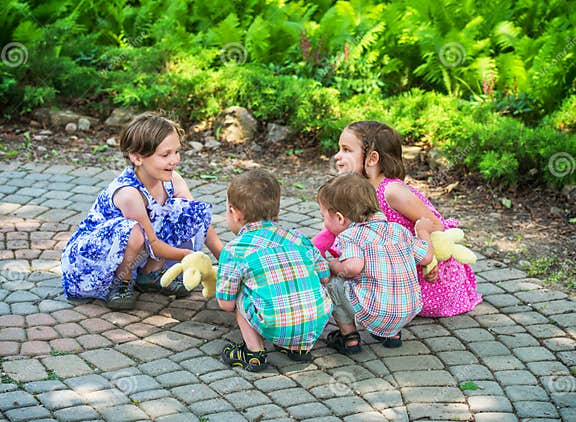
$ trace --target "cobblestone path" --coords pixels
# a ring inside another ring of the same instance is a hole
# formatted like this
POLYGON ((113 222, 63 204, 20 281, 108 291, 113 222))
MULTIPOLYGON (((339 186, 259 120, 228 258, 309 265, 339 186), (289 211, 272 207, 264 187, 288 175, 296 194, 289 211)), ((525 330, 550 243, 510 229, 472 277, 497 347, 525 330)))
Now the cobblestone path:
MULTIPOLYGON (((136 311, 111 313, 100 301, 69 302, 62 296, 59 261, 61 250, 101 189, 112 179, 115 174, 101 169, 0 163, 0 358, 3 373, 0 385, 0 420, 19 421, 43 420, 74 421, 243 421, 281 420, 334 421, 395 421, 436 420, 489 422, 528 421, 576 421, 576 301, 561 292, 543 288, 538 280, 527 278, 526 273, 482 257, 474 267, 485 302, 466 315, 441 319, 418 318, 403 331, 404 345, 398 349, 384 349, 363 332, 364 352, 347 358, 334 352, 322 339, 314 350, 314 362, 298 365, 276 352, 269 352, 270 367, 266 372, 255 374, 224 366, 218 356, 224 342, 241 338, 231 315, 219 311, 215 300, 205 300, 198 291, 183 301, 152 294, 140 294, 136 311)), ((316 204, 293 197, 283 197, 281 221, 311 235, 321 227, 316 204)), ((215 226, 224 241, 232 239, 223 222, 226 184, 205 181, 189 181, 195 197, 215 204, 215 226)))

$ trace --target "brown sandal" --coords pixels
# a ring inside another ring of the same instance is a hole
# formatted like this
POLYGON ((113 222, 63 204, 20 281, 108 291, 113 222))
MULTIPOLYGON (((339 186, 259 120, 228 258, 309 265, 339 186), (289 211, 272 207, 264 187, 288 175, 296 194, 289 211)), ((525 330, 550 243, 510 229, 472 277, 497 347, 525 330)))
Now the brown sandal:
POLYGON ((339 353, 347 355, 352 354, 358 353, 362 350, 360 342, 361 340, 358 331, 352 332, 346 335, 343 335, 340 330, 335 330, 328 334, 327 339, 327 346, 336 349, 339 353), (349 344, 356 342, 356 344, 349 344))

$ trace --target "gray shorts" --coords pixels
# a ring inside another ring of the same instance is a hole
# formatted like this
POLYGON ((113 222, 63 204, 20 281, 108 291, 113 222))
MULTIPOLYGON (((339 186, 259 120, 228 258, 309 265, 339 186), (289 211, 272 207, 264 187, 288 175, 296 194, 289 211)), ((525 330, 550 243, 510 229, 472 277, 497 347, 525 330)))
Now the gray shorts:
POLYGON ((333 316, 336 321, 344 324, 355 323, 355 312, 350 303, 347 292, 347 283, 344 278, 336 277, 332 277, 328 283, 325 286, 332 300, 334 306, 333 309, 333 316))

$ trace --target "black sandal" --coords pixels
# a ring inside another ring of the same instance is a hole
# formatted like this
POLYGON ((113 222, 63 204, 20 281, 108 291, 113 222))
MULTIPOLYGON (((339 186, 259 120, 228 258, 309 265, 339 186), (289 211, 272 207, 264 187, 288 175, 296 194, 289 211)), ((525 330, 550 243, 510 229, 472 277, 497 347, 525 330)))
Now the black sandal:
POLYGON ((386 337, 381 337, 371 333, 370 335, 375 339, 379 341, 384 347, 389 348, 397 348, 402 346, 402 337, 401 332, 400 330, 397 334, 398 338, 386 337))
POLYGON ((362 348, 360 343, 361 339, 357 330, 346 335, 343 335, 340 330, 335 330, 328 334, 326 342, 327 342, 327 346, 336 349, 339 353, 347 355, 361 352, 362 348), (352 342, 356 342, 356 344, 351 345, 352 342))
POLYGON ((276 351, 278 351, 286 356, 293 361, 300 362, 309 362, 313 359, 310 351, 304 350, 292 350, 280 347, 281 346, 274 345, 276 351))

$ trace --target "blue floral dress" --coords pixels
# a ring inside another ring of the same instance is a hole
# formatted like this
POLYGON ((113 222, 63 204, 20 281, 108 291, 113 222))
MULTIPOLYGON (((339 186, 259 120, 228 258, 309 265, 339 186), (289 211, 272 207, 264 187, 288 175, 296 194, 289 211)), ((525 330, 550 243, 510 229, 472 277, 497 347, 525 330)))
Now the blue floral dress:
MULTIPOLYGON (((113 196, 121 188, 130 186, 138 189, 146 200, 146 208, 154 230, 159 239, 174 247, 181 247, 185 243, 187 248, 197 251, 203 247, 212 216, 212 204, 180 198, 174 198, 173 182, 164 182, 164 188, 169 196, 163 205, 159 204, 146 189, 136 176, 132 167, 127 167, 98 197, 92 206, 87 217, 80 223, 77 231, 69 240, 62 254, 63 289, 68 298, 106 298, 116 270, 122 261, 131 230, 137 222, 124 217, 119 209, 113 204, 113 196)), ((156 259, 146 238, 146 249, 151 258, 156 259)), ((143 266, 147 260, 142 260, 139 266, 143 266)))

